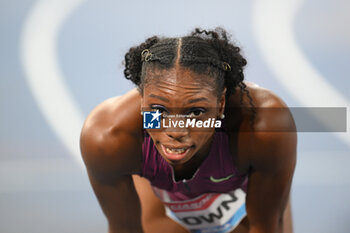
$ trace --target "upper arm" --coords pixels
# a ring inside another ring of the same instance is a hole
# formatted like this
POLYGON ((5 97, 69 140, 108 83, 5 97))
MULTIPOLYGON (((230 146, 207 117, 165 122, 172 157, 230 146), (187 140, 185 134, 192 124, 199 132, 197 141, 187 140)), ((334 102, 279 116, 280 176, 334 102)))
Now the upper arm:
POLYGON ((91 184, 102 209, 108 220, 110 232, 138 232, 142 232, 140 216, 141 216, 140 203, 131 176, 137 168, 139 163, 136 156, 139 152, 140 147, 134 146, 137 141, 133 135, 117 127, 110 128, 106 126, 106 118, 94 113, 87 118, 82 131, 80 141, 82 157, 85 163, 91 184))
POLYGON ((257 131, 253 133, 252 146, 252 155, 250 159, 250 169, 247 196, 247 208, 248 218, 253 232, 278 232, 282 226, 283 212, 288 201, 290 189, 296 161, 296 144, 297 142, 294 121, 287 108, 283 108, 283 111, 266 110, 262 115, 265 119, 263 123, 257 131), (273 128, 273 132, 269 131, 273 128))

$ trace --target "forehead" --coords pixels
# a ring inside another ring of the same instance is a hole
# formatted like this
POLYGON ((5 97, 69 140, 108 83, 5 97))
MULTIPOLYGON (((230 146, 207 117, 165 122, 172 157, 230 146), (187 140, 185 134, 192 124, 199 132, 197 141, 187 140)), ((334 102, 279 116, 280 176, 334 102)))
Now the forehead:
POLYGON ((215 90, 215 80, 214 78, 204 74, 199 74, 194 72, 187 68, 172 68, 168 69, 154 69, 147 71, 146 75, 144 88, 144 92, 150 92, 164 91, 171 92, 171 91, 192 93, 203 94, 209 94, 215 90))

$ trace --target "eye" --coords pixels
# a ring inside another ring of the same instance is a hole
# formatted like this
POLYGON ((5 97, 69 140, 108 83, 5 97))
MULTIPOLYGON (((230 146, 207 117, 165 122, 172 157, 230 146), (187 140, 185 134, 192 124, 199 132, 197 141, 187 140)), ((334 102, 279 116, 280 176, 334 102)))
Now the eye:
POLYGON ((153 111, 157 111, 157 110, 161 113, 162 113, 163 116, 168 113, 167 109, 163 106, 159 105, 151 105, 150 107, 152 112, 153 111))
POLYGON ((198 117, 205 113, 206 112, 205 109, 200 108, 196 108, 194 109, 193 109, 187 113, 188 116, 192 118, 194 117, 198 117))

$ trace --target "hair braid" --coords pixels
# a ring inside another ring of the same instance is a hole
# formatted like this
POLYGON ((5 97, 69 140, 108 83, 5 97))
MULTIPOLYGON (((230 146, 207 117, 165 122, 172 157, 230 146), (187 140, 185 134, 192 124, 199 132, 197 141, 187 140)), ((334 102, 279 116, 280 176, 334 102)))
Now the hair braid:
POLYGON ((126 79, 130 80, 138 86, 141 84, 142 61, 142 59, 141 53, 144 49, 148 49, 153 45, 157 43, 160 39, 156 36, 153 36, 149 38, 143 43, 138 46, 130 48, 128 52, 126 53, 125 58, 125 65, 124 74, 126 78, 126 79))
POLYGON ((236 91, 236 87, 240 87, 240 94, 241 104, 243 104, 243 96, 245 93, 249 100, 250 110, 252 114, 251 123, 253 125, 256 115, 256 111, 254 103, 249 91, 245 83, 243 82, 244 78, 243 68, 247 63, 246 59, 242 57, 241 53, 241 49, 230 42, 231 37, 223 28, 217 27, 214 31, 210 31, 204 30, 197 28, 191 33, 192 36, 199 37, 205 40, 209 41, 212 46, 217 52, 220 60, 227 62, 231 67, 231 71, 224 73, 224 85, 227 89, 227 96, 229 96, 236 91))
POLYGON ((213 31, 202 30, 198 28, 196 28, 191 35, 196 36, 208 41, 211 45, 217 52, 220 60, 227 62, 231 67, 231 72, 225 72, 224 77, 225 82, 224 83, 225 87, 227 88, 228 96, 234 92, 239 83, 242 83, 244 79, 243 68, 247 63, 240 53, 240 48, 236 46, 229 42, 230 37, 223 28, 217 28, 213 31))

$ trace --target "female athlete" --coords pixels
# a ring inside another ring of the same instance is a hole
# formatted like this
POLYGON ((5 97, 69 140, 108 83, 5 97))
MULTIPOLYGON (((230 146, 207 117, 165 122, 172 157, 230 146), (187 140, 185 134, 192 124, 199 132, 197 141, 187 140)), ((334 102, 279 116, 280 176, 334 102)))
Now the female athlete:
POLYGON ((294 121, 288 109, 281 99, 268 90, 244 81, 243 69, 247 62, 240 53, 240 48, 233 44, 225 30, 218 28, 212 31, 196 29, 188 36, 176 38, 151 37, 138 46, 131 48, 125 56, 125 77, 138 86, 124 95, 106 100, 94 109, 87 118, 81 134, 81 150, 91 184, 108 222, 109 233, 183 233, 187 232, 204 233, 269 233, 292 232, 289 196, 296 160, 296 137, 294 121))

